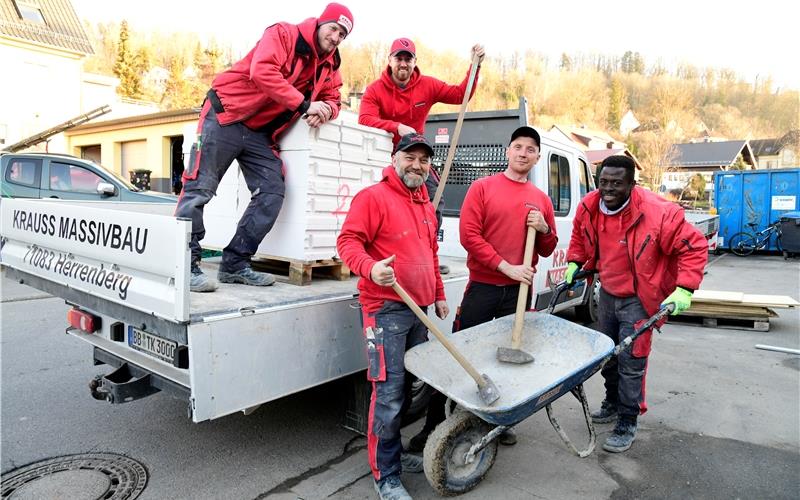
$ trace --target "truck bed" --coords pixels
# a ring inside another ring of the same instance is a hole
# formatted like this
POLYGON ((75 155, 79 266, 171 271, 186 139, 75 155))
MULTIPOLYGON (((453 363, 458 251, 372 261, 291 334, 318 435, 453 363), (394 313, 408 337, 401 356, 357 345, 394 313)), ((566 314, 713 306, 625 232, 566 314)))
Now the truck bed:
MULTIPOLYGON (((232 315, 240 316, 243 311, 257 312, 266 309, 291 308, 313 303, 350 299, 358 296, 357 283, 359 277, 355 276, 346 281, 326 279, 314 280, 309 286, 298 286, 287 283, 287 277, 276 275, 277 282, 269 287, 258 287, 220 283, 218 289, 212 293, 190 293, 190 324, 219 320, 232 315)), ((444 281, 463 280, 468 276, 465 259, 461 258, 441 256, 441 263, 450 266, 450 273, 441 277, 444 281)), ((202 268, 209 277, 215 278, 218 270, 220 257, 202 261, 202 268)), ((460 301, 460 298, 448 298, 460 301)))

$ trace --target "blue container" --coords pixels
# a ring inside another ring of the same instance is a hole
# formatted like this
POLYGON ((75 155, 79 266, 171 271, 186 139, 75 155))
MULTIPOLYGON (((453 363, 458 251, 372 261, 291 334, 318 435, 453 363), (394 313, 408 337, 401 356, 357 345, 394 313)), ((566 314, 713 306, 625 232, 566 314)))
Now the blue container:
MULTIPOLYGON (((765 229, 769 224, 779 221, 782 215, 788 212, 800 210, 800 169, 777 169, 771 170, 736 171, 722 171, 714 173, 714 182, 715 206, 720 217, 719 244, 720 248, 727 248, 729 238, 740 231, 755 232, 765 229), (753 229, 746 225, 754 222, 758 226, 753 229)), ((769 250, 776 250, 774 238, 770 240, 769 250)))

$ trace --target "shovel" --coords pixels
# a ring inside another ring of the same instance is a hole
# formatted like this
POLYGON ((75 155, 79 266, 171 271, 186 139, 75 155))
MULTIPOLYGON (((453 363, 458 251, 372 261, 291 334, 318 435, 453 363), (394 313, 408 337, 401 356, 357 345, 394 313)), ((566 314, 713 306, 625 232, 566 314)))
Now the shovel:
POLYGON ((405 303, 435 336, 439 341, 468 373, 475 381, 478 386, 479 391, 479 395, 484 404, 488 406, 492 404, 499 399, 500 395, 499 390, 491 379, 485 374, 479 374, 475 368, 471 365, 447 338, 433 323, 397 282, 392 285, 393 290, 400 296, 405 303))
MULTIPOLYGON (((522 331, 524 323, 524 312, 528 293, 529 285, 521 281, 519 290, 514 323, 512 329, 512 340, 510 348, 501 346, 497 347, 497 359, 502 362, 517 364, 526 364, 534 361, 534 357, 530 354, 520 349, 522 340, 522 331)), ((527 233, 524 253, 523 264, 527 264, 531 262, 535 241, 536 231, 532 226, 527 226, 527 233)))
POLYGON ((479 58, 476 54, 473 58, 468 82, 459 112, 456 124, 444 166, 435 195, 432 201, 433 207, 436 209, 439 205, 451 166, 453 162, 459 137, 463 123, 465 113, 472 90, 478 67, 479 58))

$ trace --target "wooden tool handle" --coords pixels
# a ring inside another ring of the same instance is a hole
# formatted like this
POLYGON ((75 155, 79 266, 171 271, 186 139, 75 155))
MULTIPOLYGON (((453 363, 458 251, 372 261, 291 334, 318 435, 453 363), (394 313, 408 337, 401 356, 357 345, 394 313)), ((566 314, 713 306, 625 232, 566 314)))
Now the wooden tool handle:
POLYGON ((477 54, 473 56, 471 68, 467 86, 459 112, 455 129, 451 140, 442 174, 434 197, 432 202, 434 209, 438 208, 451 166, 453 161, 467 106, 472 90, 479 63, 479 57, 477 54))
POLYGON ((396 281, 392 286, 393 290, 400 296, 405 303, 437 338, 440 342, 469 374, 474 379, 480 388, 487 384, 475 369, 447 338, 433 323, 428 317, 396 281))
MULTIPOLYGON (((528 284, 521 282, 520 286, 512 332, 512 349, 519 349, 521 344, 521 336, 524 320, 525 307, 529 288, 528 284)), ((523 262, 524 265, 529 265, 532 259, 536 236, 536 231, 532 226, 527 226, 527 232, 526 239, 523 262)))

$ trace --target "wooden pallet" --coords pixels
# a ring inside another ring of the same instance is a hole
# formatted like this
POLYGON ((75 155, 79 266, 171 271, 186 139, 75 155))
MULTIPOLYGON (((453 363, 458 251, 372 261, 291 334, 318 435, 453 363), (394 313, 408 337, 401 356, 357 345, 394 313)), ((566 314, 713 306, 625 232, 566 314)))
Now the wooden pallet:
POLYGON ((343 281, 350 279, 350 270, 340 259, 329 259, 310 261, 297 260, 271 256, 264 256, 260 255, 252 259, 251 263, 253 270, 269 272, 278 275, 278 280, 300 286, 310 285, 313 278, 325 278, 343 281), (281 280, 280 276, 286 278, 281 280))
POLYGON ((771 317, 777 317, 776 313, 767 307, 757 308, 762 310, 758 313, 731 310, 726 311, 722 308, 698 308, 693 304, 691 309, 677 316, 670 316, 669 322, 688 324, 712 328, 733 329, 764 332, 769 331, 771 317))

